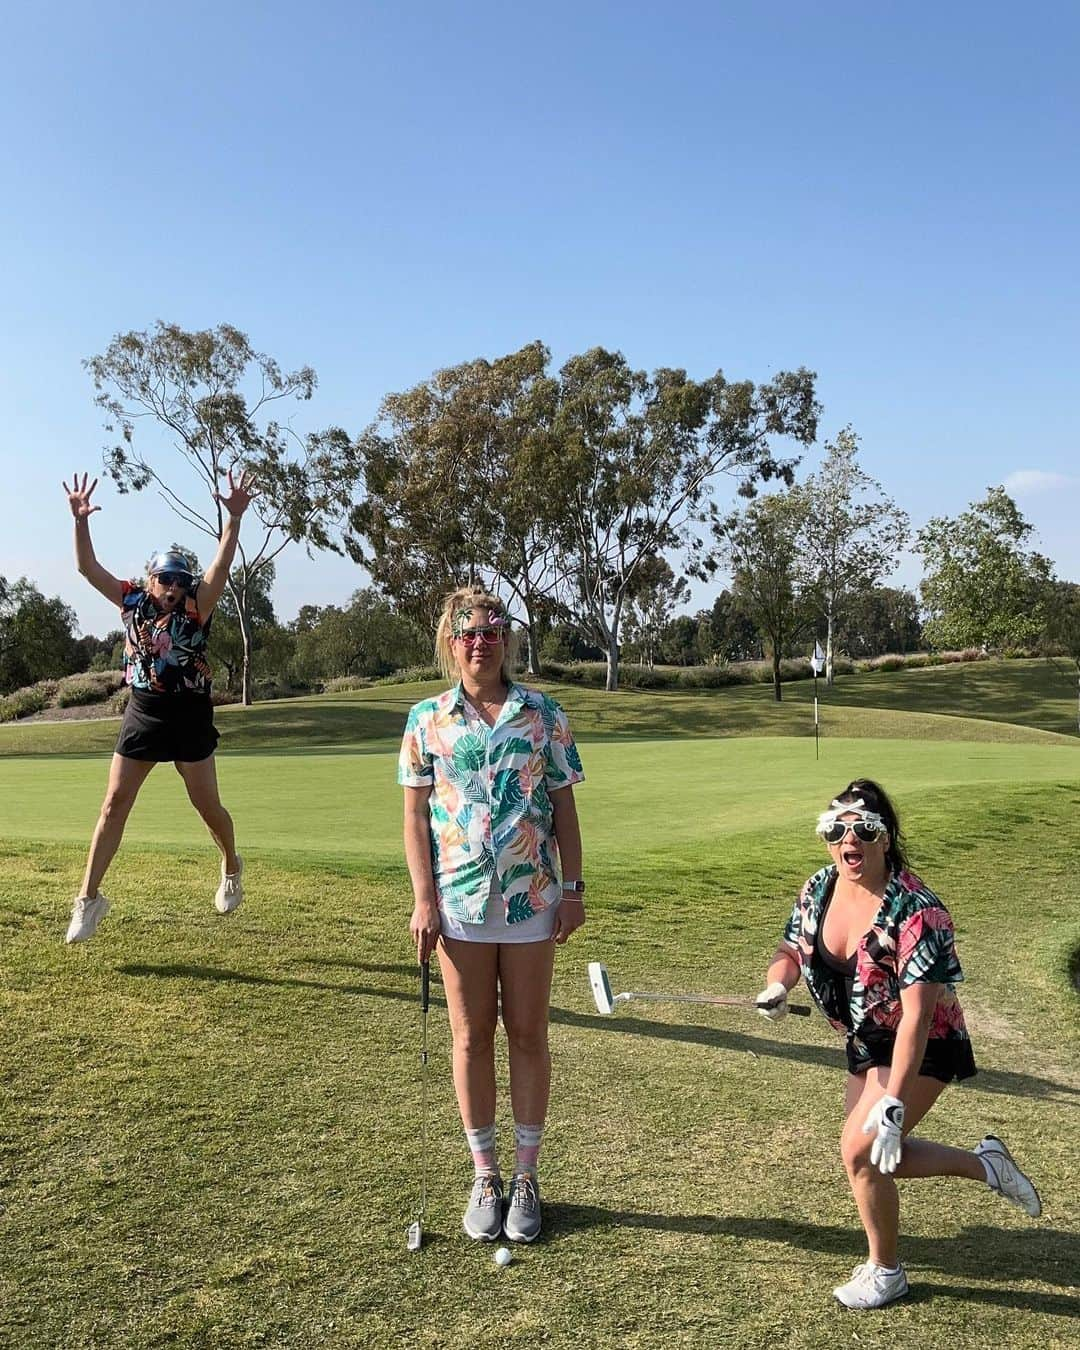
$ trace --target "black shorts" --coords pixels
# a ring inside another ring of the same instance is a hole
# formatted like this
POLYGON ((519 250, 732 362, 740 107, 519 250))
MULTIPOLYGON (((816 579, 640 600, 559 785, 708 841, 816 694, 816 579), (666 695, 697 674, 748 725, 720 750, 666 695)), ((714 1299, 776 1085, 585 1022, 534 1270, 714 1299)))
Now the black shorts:
POLYGON ((197 762, 205 759, 216 750, 219 736, 213 722, 213 711, 209 694, 161 694, 131 689, 115 751, 126 758, 158 762, 197 762))
MULTIPOLYGON (((924 1057, 919 1069, 919 1075, 933 1078, 945 1083, 973 1077, 977 1072, 970 1040, 957 1038, 933 1038, 928 1040, 924 1057)), ((849 1035, 845 1045, 849 1073, 860 1074, 872 1066, 891 1067, 895 1038, 890 1032, 856 1038, 849 1035)))

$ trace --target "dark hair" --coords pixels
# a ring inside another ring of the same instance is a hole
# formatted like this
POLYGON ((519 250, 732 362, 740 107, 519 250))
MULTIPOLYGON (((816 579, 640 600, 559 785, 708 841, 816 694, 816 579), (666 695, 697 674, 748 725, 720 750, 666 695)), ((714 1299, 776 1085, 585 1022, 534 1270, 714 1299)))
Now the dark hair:
POLYGON ((885 860, 894 874, 907 869, 909 865, 906 852, 906 844, 902 833, 898 814, 895 807, 883 788, 871 779, 855 779, 834 799, 841 803, 853 802, 861 798, 866 808, 880 815, 884 821, 889 835, 889 844, 885 860))

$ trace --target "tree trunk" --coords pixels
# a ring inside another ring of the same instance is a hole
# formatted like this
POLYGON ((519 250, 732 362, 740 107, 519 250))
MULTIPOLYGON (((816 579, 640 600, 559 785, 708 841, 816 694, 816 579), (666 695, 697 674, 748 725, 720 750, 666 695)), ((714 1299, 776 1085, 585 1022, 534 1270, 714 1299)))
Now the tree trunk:
POLYGON ((619 647, 616 632, 611 630, 608 637, 606 654, 607 668, 605 687, 605 691, 612 692, 618 690, 619 670, 619 647))
POLYGON ((782 690, 780 674, 781 659, 779 653, 779 643, 773 648, 772 659, 774 696, 776 702, 782 702, 782 690))
POLYGON ((241 698, 243 706, 251 706, 253 702, 252 689, 253 680, 252 657, 252 644, 249 619, 247 611, 247 590, 236 593, 237 615, 241 634, 243 651, 242 685, 241 698))
POLYGON ((830 599, 827 615, 826 669, 826 688, 832 688, 834 680, 833 655, 833 605, 830 599))
POLYGON ((542 672, 536 621, 527 594, 523 600, 526 616, 526 658, 527 674, 538 678, 542 672))

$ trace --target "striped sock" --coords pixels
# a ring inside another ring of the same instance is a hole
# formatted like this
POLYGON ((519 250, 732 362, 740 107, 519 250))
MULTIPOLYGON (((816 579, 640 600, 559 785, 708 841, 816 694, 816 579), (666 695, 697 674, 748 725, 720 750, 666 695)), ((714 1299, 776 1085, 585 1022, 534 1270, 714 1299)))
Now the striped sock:
POLYGON ((498 1175, 499 1170, 496 1158, 496 1127, 494 1122, 487 1126, 476 1129, 466 1129, 465 1133, 474 1164, 475 1175, 479 1175, 484 1173, 498 1175))
POLYGON ((521 1124, 515 1121, 514 1127, 516 1150, 515 1173, 527 1172, 536 1176, 538 1156, 545 1125, 531 1125, 521 1124))

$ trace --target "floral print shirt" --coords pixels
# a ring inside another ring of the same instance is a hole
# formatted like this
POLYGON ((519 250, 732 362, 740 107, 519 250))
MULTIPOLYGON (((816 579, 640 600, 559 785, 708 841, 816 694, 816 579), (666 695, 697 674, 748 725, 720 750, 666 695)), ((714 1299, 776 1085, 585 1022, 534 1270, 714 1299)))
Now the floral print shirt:
POLYGON ((929 1039, 968 1040, 968 1033, 954 986, 964 978, 955 948, 953 922, 943 903, 912 871, 893 873, 869 931, 860 939, 856 955, 856 968, 849 999, 842 974, 829 969, 818 950, 817 933, 837 879, 836 865, 828 865, 806 881, 784 931, 783 942, 793 950, 810 994, 835 1030, 846 1033, 856 1060, 871 1061, 865 1042, 894 1036, 901 1019, 900 991, 914 983, 935 983, 944 986, 929 1029, 929 1039))
POLYGON ((561 894, 550 792, 584 781, 582 766, 563 708, 546 694, 513 683, 493 728, 467 716, 464 692, 460 684, 440 696, 422 701, 410 709, 400 754, 397 782, 406 787, 433 787, 429 800, 433 873, 443 908, 460 923, 483 923, 492 876, 496 876, 502 891, 508 924, 524 921, 558 901, 561 894))
POLYGON ((123 585, 121 613, 125 636, 122 664, 125 683, 138 690, 163 694, 210 694, 212 673, 207 657, 207 640, 211 619, 201 620, 194 595, 186 594, 183 605, 170 613, 157 609, 144 589, 126 580, 123 585))

